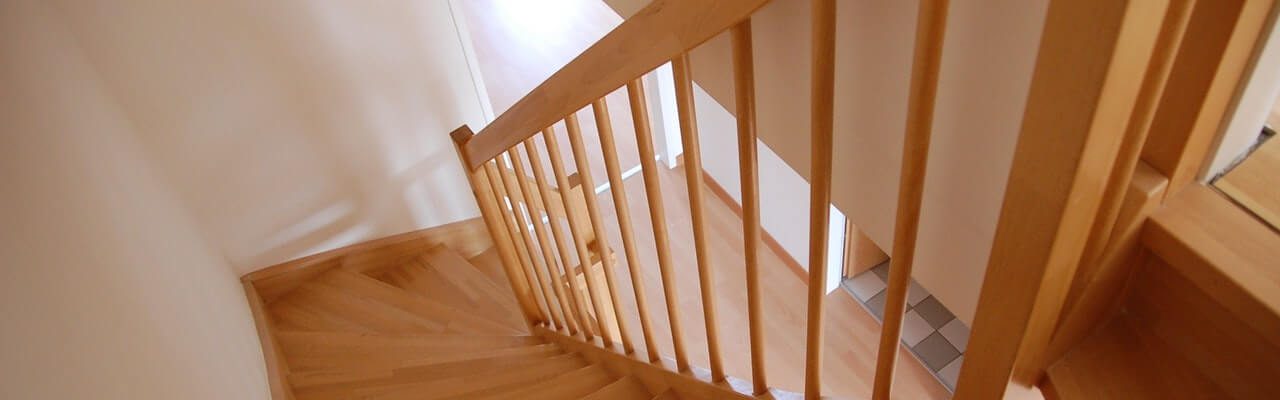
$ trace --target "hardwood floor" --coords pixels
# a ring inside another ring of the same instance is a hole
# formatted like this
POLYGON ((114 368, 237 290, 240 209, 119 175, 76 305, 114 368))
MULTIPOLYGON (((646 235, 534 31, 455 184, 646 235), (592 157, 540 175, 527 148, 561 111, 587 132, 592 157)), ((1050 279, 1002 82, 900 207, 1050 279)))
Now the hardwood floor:
MULTIPOLYGON (((557 0, 549 4, 519 1, 469 0, 461 2, 490 98, 497 113, 501 113, 622 20, 600 0, 557 0)), ((747 322, 741 219, 710 191, 705 192, 710 258, 714 264, 721 346, 726 374, 745 379, 751 378, 747 322)), ((806 305, 806 286, 775 252, 762 245, 761 276, 764 288, 767 378, 771 386, 798 392, 803 388, 806 305)), ((863 399, 871 394, 880 324, 846 292, 839 289, 828 296, 826 310, 826 360, 824 368, 825 395, 863 399)), ((693 246, 687 195, 682 170, 662 170, 661 177, 673 258, 678 281, 679 307, 691 363, 707 368, 706 340, 693 246)), ((643 181, 637 177, 625 182, 639 252, 638 257, 657 347, 665 357, 673 353, 643 181)), ((635 300, 611 196, 607 192, 600 197, 611 246, 618 254, 617 283, 627 325, 639 353, 648 345, 641 335, 635 300)), ((948 399, 948 391, 904 350, 904 362, 899 363, 896 397, 912 399, 948 399)), ((607 97, 620 163, 624 171, 640 163, 625 92, 617 91, 607 97)), ((592 174, 596 184, 607 181, 594 120, 589 110, 579 113, 592 174)), ((562 125, 557 125, 562 154, 571 155, 562 125)), ((563 161, 573 171, 573 159, 563 161)))
MULTIPOLYGON (((747 321, 741 219, 726 205, 707 190, 705 195, 710 257, 714 264, 722 357, 727 374, 744 379, 751 377, 747 321)), ((771 386, 799 392, 803 387, 806 306, 805 297, 807 285, 793 273, 780 256, 765 246, 761 246, 761 278, 764 288, 767 378, 771 386)), ((863 398, 871 394, 880 324, 845 291, 837 290, 826 297, 826 358, 823 373, 826 394, 846 398, 863 398)), ((693 364, 707 367, 706 341, 693 246, 686 187, 681 169, 665 170, 661 173, 663 194, 671 240, 670 245, 677 276, 680 308, 689 356, 693 364)), ((663 355, 673 355, 663 296, 643 181, 631 178, 625 183, 643 274, 642 280, 654 326, 656 344, 663 355)), ((618 285, 626 319, 639 353, 646 345, 639 333, 639 320, 635 313, 635 304, 611 197, 603 193, 600 198, 608 226, 610 246, 619 252, 618 285)), ((918 362, 903 350, 904 362, 899 362, 896 397, 914 399, 945 399, 951 394, 918 362)))

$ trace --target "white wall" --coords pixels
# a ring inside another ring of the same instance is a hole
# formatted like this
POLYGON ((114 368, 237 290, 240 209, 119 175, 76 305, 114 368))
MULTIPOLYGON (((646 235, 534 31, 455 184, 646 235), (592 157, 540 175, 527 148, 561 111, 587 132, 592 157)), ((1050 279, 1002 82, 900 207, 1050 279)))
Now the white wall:
POLYGON ((377 3, 288 1, 177 2, 134 0, 106 2, 14 0, 0 4, 0 177, 4 190, 0 205, 0 399, 267 399, 268 392, 261 350, 238 276, 255 268, 353 242, 467 218, 478 214, 446 134, 463 123, 482 124, 483 107, 464 57, 464 47, 446 0, 377 3))
POLYGON ((217 248, 242 273, 293 258, 365 240, 473 217, 479 215, 447 134, 465 122, 478 130, 485 118, 482 103, 464 55, 464 47, 446 0, 411 2, 321 2, 300 0, 262 1, 168 2, 138 0, 110 2, 65 2, 58 6, 95 69, 135 126, 144 152, 155 162, 163 180, 174 188, 217 248))
POLYGON ((76 44, 67 21, 44 2, 13 1, 0 4, 0 88, 0 181, 5 186, 0 201, 0 343, 0 399, 268 399, 262 355, 245 298, 235 272, 217 249, 208 245, 194 220, 146 158, 135 127, 76 44))
POLYGON ((1211 179, 1226 171, 1237 159, 1246 154, 1251 147, 1257 143, 1260 133, 1280 94, 1280 36, 1280 26, 1272 26, 1270 33, 1261 47, 1242 93, 1240 93, 1231 116, 1226 123, 1224 130, 1218 140, 1216 151, 1204 175, 1205 179, 1211 179))

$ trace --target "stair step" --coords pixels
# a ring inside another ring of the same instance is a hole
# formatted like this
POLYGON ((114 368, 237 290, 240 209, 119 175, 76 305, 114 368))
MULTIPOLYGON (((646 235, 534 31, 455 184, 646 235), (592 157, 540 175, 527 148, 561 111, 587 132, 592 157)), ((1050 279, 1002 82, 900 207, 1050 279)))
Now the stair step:
POLYGON ((552 379, 541 381, 531 386, 517 387, 483 393, 475 393, 458 397, 462 399, 480 400, 515 399, 537 400, 542 399, 575 399, 588 395, 610 384, 614 380, 601 366, 593 364, 567 373, 556 376, 552 379))
POLYGON ((385 303, 372 300, 366 297, 341 289, 311 281, 300 285, 281 300, 318 314, 350 322, 370 331, 389 334, 434 333, 445 331, 446 325, 437 320, 409 312, 385 303))
POLYGON ((363 332, 375 332, 370 329, 331 313, 315 311, 311 308, 285 300, 273 302, 268 308, 276 323, 275 327, 279 330, 305 331, 309 330, 324 331, 363 332))
MULTIPOLYGON (((406 354, 382 353, 362 354, 358 353, 346 354, 312 354, 288 356, 288 360, 291 370, 295 372, 335 372, 390 371, 403 368, 441 364, 484 358, 536 354, 556 354, 558 347, 551 344, 539 344, 541 345, 514 347, 464 352, 444 352, 424 354, 406 354)), ((369 376, 369 374, 360 373, 355 376, 369 376)))
POLYGON ((634 376, 627 376, 617 380, 587 396, 582 398, 582 400, 651 400, 653 396, 644 385, 639 382, 634 376))
POLYGON ((286 355, 353 354, 416 354, 469 352, 543 344, 545 340, 534 336, 497 336, 446 334, 412 335, 392 335, 340 332, 285 331, 276 333, 277 340, 286 355))
POLYGON ((404 290, 364 275, 339 269, 335 269, 316 278, 315 281, 347 292, 361 298, 382 303, 409 313, 421 316, 444 326, 444 332, 487 334, 523 334, 519 329, 480 317, 470 313, 414 295, 404 290))
POLYGON ((1113 320, 1048 369, 1047 374, 1054 397, 1065 400, 1078 399, 1194 399, 1230 398, 1192 365, 1161 344, 1158 339, 1134 327, 1122 316, 1113 320))
POLYGON ((467 260, 473 265, 506 293, 511 293, 508 279, 499 254, 496 248, 491 248, 467 260))
POLYGON ((403 368, 394 370, 390 375, 358 380, 303 386, 295 385, 295 393, 299 399, 313 400, 348 399, 357 397, 357 393, 366 393, 403 388, 411 384, 424 384, 462 377, 479 377, 484 378, 516 370, 541 368, 545 365, 558 365, 566 360, 582 360, 577 354, 566 354, 558 351, 543 354, 494 357, 425 366, 403 368))
POLYGON ((517 329, 523 328, 524 324, 513 296, 465 259, 448 248, 438 246, 431 249, 425 254, 386 271, 380 278, 383 281, 430 300, 462 310, 476 313, 489 319, 517 329))
POLYGON ((680 398, 676 395, 674 391, 669 389, 653 397, 652 400, 680 400, 680 398))
MULTIPOLYGON (((427 381, 396 385, 362 388, 352 391, 357 398, 373 400, 430 400, 448 398, 470 398, 474 393, 505 392, 534 386, 553 378, 566 375, 584 368, 589 368, 589 364, 578 355, 567 355, 532 364, 508 368, 500 371, 465 375, 427 381)), ((502 397, 506 398, 522 398, 520 397, 502 397)))

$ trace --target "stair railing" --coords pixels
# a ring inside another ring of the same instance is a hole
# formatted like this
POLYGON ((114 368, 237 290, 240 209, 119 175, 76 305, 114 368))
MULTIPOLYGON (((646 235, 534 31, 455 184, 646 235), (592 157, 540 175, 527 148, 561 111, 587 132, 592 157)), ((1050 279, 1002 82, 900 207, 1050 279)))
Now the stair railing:
MULTIPOLYGON (((621 24, 475 135, 466 125, 451 133, 455 145, 514 292, 531 327, 541 327, 612 349, 620 341, 622 352, 661 367, 640 274, 637 251, 605 96, 625 86, 632 114, 674 353, 677 372, 691 373, 681 320, 661 189, 641 76, 667 62, 672 63, 705 328, 712 384, 726 381, 720 353, 713 270, 710 264, 702 195, 703 179, 688 51, 724 31, 731 31, 742 198, 753 395, 767 394, 759 261, 761 231, 750 16, 769 0, 657 0, 621 24), (619 299, 614 256, 609 247, 595 193, 588 187, 593 180, 576 113, 589 105, 594 115, 622 238, 644 344, 643 356, 637 356, 619 299), (551 126, 563 121, 575 165, 586 190, 571 191, 559 145, 558 133, 551 126), (540 135, 556 186, 549 185, 536 141, 540 135), (582 206, 586 212, 563 212, 570 232, 566 235, 550 209, 571 210, 582 206), (524 176, 526 160, 533 171, 532 181, 524 176)), ((925 0, 920 10, 909 109, 908 140, 905 148, 893 261, 875 384, 875 398, 887 398, 894 371, 917 227, 947 0, 925 0)), ((805 398, 821 396, 824 288, 831 185, 835 34, 835 0, 813 1, 812 151, 808 301, 805 398)))

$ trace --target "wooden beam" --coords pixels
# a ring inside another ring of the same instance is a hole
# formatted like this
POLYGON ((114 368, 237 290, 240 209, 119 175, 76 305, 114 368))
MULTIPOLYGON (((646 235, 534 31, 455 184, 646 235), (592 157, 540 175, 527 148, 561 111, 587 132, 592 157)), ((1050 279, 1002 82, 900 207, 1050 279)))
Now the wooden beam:
POLYGON ((1043 374, 1043 358, 1079 260, 1143 80, 1168 2, 1164 0, 1051 0, 1018 141, 970 340, 956 393, 958 399, 995 399, 1032 392, 1043 374))

